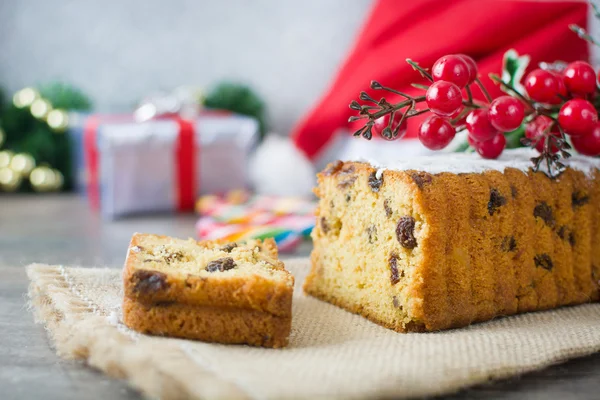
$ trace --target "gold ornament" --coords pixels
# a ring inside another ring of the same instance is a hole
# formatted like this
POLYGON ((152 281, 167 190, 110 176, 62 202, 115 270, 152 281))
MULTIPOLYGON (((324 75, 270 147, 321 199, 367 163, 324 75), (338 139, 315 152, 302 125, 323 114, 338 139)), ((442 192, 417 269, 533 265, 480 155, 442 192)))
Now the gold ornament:
POLYGON ((14 154, 10 151, 6 150, 4 151, 0 151, 0 168, 4 168, 9 166, 12 158, 14 154))
POLYGON ((35 160, 30 154, 22 153, 18 153, 12 157, 10 164, 10 168, 22 176, 27 177, 36 166, 35 160))
POLYGON ((55 169, 53 170, 54 176, 54 181, 52 189, 56 191, 61 190, 64 184, 64 179, 63 175, 59 170, 55 169))
POLYGON ((30 182, 34 190, 40 192, 57 191, 63 188, 64 182, 64 178, 62 174, 59 170, 51 168, 47 166, 42 166, 34 168, 29 177, 30 182))
POLYGON ((58 132, 63 132, 67 127, 69 121, 67 112, 59 109, 55 109, 48 112, 46 120, 50 128, 58 132))
POLYGON ((55 181, 55 177, 54 173, 52 169, 46 166, 40 166, 33 169, 29 177, 30 182, 34 190, 41 192, 52 190, 55 181))
POLYGON ((35 118, 40 119, 45 119, 48 114, 52 109, 52 105, 46 100, 41 98, 37 98, 39 99, 34 100, 30 108, 31 113, 35 118))
POLYGON ((0 169, 0 186, 3 190, 8 191, 13 191, 17 190, 21 183, 22 178, 18 173, 9 168, 5 167, 0 169))
POLYGON ((25 88, 20 90, 14 94, 13 99, 13 104, 18 108, 23 108, 31 106, 35 100, 39 98, 40 96, 38 91, 30 87, 25 88))
POLYGON ((0 130, 0 146, 1 148, 5 140, 5 133, 3 129, 1 127, 0 130))

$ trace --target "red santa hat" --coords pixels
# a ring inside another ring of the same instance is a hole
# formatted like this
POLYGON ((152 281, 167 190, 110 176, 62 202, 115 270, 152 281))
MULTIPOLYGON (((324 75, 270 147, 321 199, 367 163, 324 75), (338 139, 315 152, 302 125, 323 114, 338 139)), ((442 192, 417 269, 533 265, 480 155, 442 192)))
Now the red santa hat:
MULTIPOLYGON (((301 152, 293 158, 305 166, 320 168, 325 163, 337 158, 369 156, 384 151, 393 153, 400 157, 404 154, 426 151, 414 140, 421 118, 410 118, 406 139, 381 144, 374 138, 370 144, 365 139, 352 137, 352 132, 361 127, 360 122, 350 124, 347 119, 356 113, 347 106, 362 90, 377 98, 381 96, 369 89, 370 80, 376 80, 385 85, 413 95, 420 92, 410 85, 421 80, 420 76, 405 60, 410 57, 424 67, 429 67, 442 55, 464 53, 474 58, 478 65, 481 79, 493 96, 500 95, 500 89, 487 77, 490 72, 500 73, 503 54, 510 49, 531 56, 530 69, 542 61, 564 61, 587 60, 589 56, 587 43, 568 29, 570 23, 587 27, 588 3, 583 1, 437 0, 425 0, 400 3, 394 0, 377 0, 374 5, 347 58, 342 65, 329 88, 295 128, 291 136, 291 143, 279 140, 278 146, 284 146, 287 152, 301 152)), ((287 168, 280 163, 277 171, 289 171, 291 175, 284 178, 281 184, 269 183, 273 187, 294 187, 293 174, 300 166, 287 168)), ((297 193, 306 193, 308 184, 297 185, 297 193)), ((474 89, 475 98, 483 100, 483 96, 474 89)), ((262 183, 257 182, 259 191, 262 183)), ((266 145, 273 147, 272 141, 266 145)), ((287 193, 294 192, 288 188, 287 193)))

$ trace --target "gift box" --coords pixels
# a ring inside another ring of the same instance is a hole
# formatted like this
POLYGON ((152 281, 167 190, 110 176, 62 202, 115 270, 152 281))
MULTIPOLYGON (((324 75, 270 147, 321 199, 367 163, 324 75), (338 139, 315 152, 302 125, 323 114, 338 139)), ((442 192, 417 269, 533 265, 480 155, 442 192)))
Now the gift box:
POLYGON ((114 218, 131 214, 170 211, 191 211, 198 196, 209 193, 221 193, 232 190, 249 187, 247 163, 259 136, 258 123, 252 118, 219 111, 204 111, 193 120, 183 119, 176 115, 137 123, 132 116, 114 116, 90 115, 71 131, 75 146, 74 163, 77 167, 75 186, 85 193, 92 207, 100 210, 105 218, 114 218))

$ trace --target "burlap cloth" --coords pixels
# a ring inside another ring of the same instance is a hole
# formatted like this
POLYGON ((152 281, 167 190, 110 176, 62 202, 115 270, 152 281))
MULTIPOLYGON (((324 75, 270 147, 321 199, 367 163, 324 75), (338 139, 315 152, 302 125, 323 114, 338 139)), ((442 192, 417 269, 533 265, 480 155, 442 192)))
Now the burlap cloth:
POLYGON ((328 304, 304 295, 301 286, 309 266, 307 260, 297 260, 285 263, 296 277, 293 311, 293 324, 289 347, 284 349, 266 349, 235 345, 221 345, 140 335, 131 331, 121 323, 120 301, 122 293, 119 269, 67 268, 43 265, 31 265, 26 269, 31 280, 30 297, 37 320, 45 325, 59 355, 65 358, 80 359, 112 376, 125 379, 134 387, 148 395, 165 399, 188 398, 242 398, 265 399, 304 398, 362 398, 385 397, 403 398, 447 393, 488 380, 511 376, 600 350, 600 303, 500 319, 466 328, 436 333, 399 334, 328 304))

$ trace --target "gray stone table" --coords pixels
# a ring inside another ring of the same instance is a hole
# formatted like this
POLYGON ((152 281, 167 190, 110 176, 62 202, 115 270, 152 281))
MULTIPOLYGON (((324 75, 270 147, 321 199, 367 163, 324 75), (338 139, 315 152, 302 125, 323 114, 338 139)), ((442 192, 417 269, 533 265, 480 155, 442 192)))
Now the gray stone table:
MULTIPOLYGON (((83 200, 72 195, 0 195, 0 400, 21 399, 137 399, 141 397, 123 382, 106 377, 80 363, 60 360, 50 347, 43 328, 35 324, 26 304, 27 279, 23 267, 32 262, 54 263, 72 265, 121 267, 129 239, 133 231, 152 232, 183 237, 194 236, 195 217, 191 215, 159 215, 130 218, 112 222, 104 221, 96 214, 91 213, 83 200)), ((450 399, 600 399, 600 353, 593 356, 572 361, 520 377, 479 386, 445 398, 450 399)), ((308 255, 309 245, 300 249, 298 255, 308 255)))

